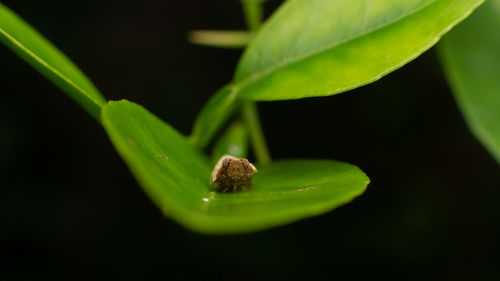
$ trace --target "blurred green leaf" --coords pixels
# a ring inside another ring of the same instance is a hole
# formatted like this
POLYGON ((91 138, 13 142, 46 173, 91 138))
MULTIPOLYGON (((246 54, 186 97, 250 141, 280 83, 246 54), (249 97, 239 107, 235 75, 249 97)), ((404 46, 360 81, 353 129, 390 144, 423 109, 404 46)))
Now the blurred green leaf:
POLYGON ((194 124, 192 133, 189 138, 190 142, 200 147, 204 147, 209 144, 212 138, 222 126, 231 116, 234 111, 241 105, 241 100, 236 98, 234 89, 230 86, 225 86, 218 91, 204 106, 202 110, 199 114, 194 124))
POLYGON ((447 35, 440 44, 440 52, 449 82, 452 86, 458 104, 464 114, 469 126, 478 139, 483 143, 500 163, 500 0, 489 0, 468 19, 447 35))
POLYGON ((363 172, 353 165, 327 160, 292 160, 277 162, 261 167, 253 179, 254 185, 249 192, 223 193, 212 191, 209 182, 212 167, 206 157, 198 150, 189 144, 181 134, 140 106, 127 101, 111 102, 103 107, 102 122, 112 142, 146 192, 167 215, 189 228, 200 232, 218 234, 237 233, 255 231, 288 223, 304 218, 324 213, 348 202, 365 191, 369 180, 363 172))
POLYGON ((244 124, 240 121, 236 121, 227 129, 221 137, 215 144, 212 154, 212 163, 216 163, 222 156, 227 154, 235 157, 242 158, 247 158, 248 148, 248 133, 246 128, 244 124))
POLYGON ((188 35, 188 41, 194 44, 213 47, 228 48, 242 48, 246 46, 252 38, 252 33, 247 31, 231 30, 192 30, 188 35))
POLYGON ((85 75, 61 52, 27 23, 13 12, 0 3, 0 41, 2 42, 51 81, 88 111, 94 118, 99 119, 100 110, 102 105, 105 104, 105 99, 85 75))
POLYGON ((374 81, 409 62, 435 44, 443 34, 470 14, 470 12, 485 0, 382 0, 375 1, 354 0, 289 0, 284 3, 264 25, 248 47, 240 62, 235 75, 234 84, 238 91, 238 96, 254 100, 278 100, 331 95, 346 91, 374 81))

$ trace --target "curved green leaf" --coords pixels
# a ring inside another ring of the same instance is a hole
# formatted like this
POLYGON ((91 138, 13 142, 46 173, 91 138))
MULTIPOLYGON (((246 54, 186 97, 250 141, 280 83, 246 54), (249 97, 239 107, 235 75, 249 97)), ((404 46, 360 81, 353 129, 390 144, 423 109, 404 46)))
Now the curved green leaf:
POLYGON ((0 41, 2 42, 51 81, 88 111, 95 118, 99 119, 100 109, 103 104, 105 104, 105 99, 85 75, 61 52, 27 23, 13 12, 0 3, 0 41))
POLYGON ((210 190, 209 181, 212 167, 206 157, 202 153, 187 142, 182 135, 140 106, 127 101, 105 104, 101 115, 103 124, 113 144, 122 156, 145 191, 166 214, 187 227, 200 232, 218 234, 255 231, 292 222, 304 218, 324 213, 350 201, 364 192, 369 181, 365 174, 356 167, 349 164, 327 160, 292 160, 277 162, 258 168, 259 172, 254 176, 254 185, 249 192, 225 193, 218 193, 210 190))
POLYGON ((289 0, 274 14, 252 41, 240 61, 234 80, 240 96, 248 99, 259 100, 277 100, 332 95, 352 89, 374 81, 402 66, 412 60, 435 44, 443 34, 470 14, 470 12, 485 0, 382 0, 375 1, 356 0, 289 0))
POLYGON ((489 0, 472 16, 445 37, 440 45, 440 52, 447 75, 452 87, 459 106, 463 112, 469 126, 473 132, 496 158, 500 163, 500 0, 489 0))
POLYGON ((229 126, 219 140, 215 144, 212 154, 212 163, 216 163, 222 156, 227 154, 235 157, 242 158, 247 158, 248 148, 248 133, 245 125, 241 121, 237 121, 229 126))

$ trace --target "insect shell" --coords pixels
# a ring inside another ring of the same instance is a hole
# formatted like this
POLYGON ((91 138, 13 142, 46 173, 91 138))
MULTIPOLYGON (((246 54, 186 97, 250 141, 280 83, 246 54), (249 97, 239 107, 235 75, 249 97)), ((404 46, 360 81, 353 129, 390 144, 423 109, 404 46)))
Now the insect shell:
POLYGON ((247 159, 243 158, 237 158, 229 155, 225 155, 220 158, 215 166, 210 179, 210 184, 217 183, 220 187, 219 191, 225 192, 231 189, 235 193, 238 189, 240 186, 242 190, 246 190, 252 186, 251 180, 253 176, 257 171, 254 165, 250 163, 247 159))

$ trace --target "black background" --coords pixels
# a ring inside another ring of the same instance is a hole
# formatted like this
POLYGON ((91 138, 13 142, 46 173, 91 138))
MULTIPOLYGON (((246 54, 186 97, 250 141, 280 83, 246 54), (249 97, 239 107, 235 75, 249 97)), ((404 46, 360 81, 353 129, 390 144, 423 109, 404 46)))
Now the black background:
MULTIPOLYGON (((500 167, 469 132, 448 88, 434 49, 376 83, 336 96, 259 104, 263 125, 274 158, 329 158, 357 164, 373 180, 366 193, 352 203, 324 215, 262 232, 235 236, 205 236, 190 232, 162 215, 142 191, 113 148, 99 124, 54 86, 4 47, 0 45, 0 259, 0 280, 211 280, 253 280, 275 278, 294 280, 498 280, 500 207, 500 167)), ((128 99, 141 104, 187 135, 201 107, 219 87, 231 79, 240 51, 193 46, 186 42, 186 33, 193 29, 243 29, 245 23, 237 0, 211 1, 120 1, 4 0, 5 4, 21 15, 59 47, 83 69, 108 99, 128 99)), ((271 0, 266 3, 266 13, 270 14, 280 1, 271 0)))

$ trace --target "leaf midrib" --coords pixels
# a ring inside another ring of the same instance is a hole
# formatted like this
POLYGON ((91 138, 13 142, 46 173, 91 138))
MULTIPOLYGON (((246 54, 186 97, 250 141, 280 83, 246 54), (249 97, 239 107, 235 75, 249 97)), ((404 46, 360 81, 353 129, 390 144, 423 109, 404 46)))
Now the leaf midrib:
POLYGON ((417 13, 440 0, 432 0, 413 9, 393 19, 383 23, 352 36, 336 42, 325 45, 302 55, 297 56, 293 58, 289 58, 283 59, 275 64, 261 71, 257 72, 238 82, 234 82, 232 85, 238 92, 247 86, 247 85, 255 83, 269 76, 277 70, 288 67, 310 57, 317 55, 323 52, 343 45, 367 35, 376 32, 403 20, 404 19, 417 13))
POLYGON ((43 66, 51 72, 83 95, 87 98, 99 108, 101 108, 104 103, 105 105, 105 100, 99 101, 91 96, 88 92, 84 90, 80 87, 72 80, 58 71, 44 60, 31 51, 7 32, 4 29, 0 28, 0 34, 4 36, 5 38, 18 47, 25 53, 43 66))

